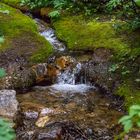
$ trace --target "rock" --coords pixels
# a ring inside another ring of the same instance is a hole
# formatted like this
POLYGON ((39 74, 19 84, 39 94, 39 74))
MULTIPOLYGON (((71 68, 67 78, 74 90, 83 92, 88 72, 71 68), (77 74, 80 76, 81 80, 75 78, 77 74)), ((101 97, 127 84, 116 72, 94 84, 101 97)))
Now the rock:
POLYGON ((111 51, 108 49, 103 48, 99 48, 95 50, 93 54, 92 59, 87 62, 85 62, 82 66, 81 72, 79 76, 84 75, 87 82, 93 83, 100 87, 101 88, 109 92, 112 92, 118 83, 119 79, 119 75, 118 77, 116 72, 115 74, 109 72, 109 69, 112 64, 111 60, 112 56, 111 51))
POLYGON ((48 116, 44 116, 46 117, 41 117, 36 121, 35 125, 38 127, 42 127, 42 129, 49 120, 50 120, 48 116))
POLYGON ((70 66, 70 65, 74 63, 74 58, 73 58, 70 56, 62 56, 58 58, 56 58, 55 63, 59 68, 61 70, 63 70, 70 66))
POLYGON ((0 115, 3 116, 10 118, 13 118, 15 115, 18 109, 18 101, 16 99, 16 91, 12 90, 0 90, 0 115))

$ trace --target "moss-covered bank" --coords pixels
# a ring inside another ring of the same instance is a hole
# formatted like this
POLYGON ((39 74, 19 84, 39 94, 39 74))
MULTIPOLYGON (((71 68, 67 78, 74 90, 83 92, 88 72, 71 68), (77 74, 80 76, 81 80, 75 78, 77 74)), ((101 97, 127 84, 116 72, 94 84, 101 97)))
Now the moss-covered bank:
POLYGON ((102 47, 112 49, 116 51, 123 51, 129 48, 128 47, 128 46, 121 36, 117 36, 116 33, 115 29, 113 27, 114 22, 99 22, 95 20, 90 21, 88 22, 83 19, 79 16, 74 16, 76 17, 66 17, 62 18, 56 22, 54 24, 58 37, 68 43, 67 44, 67 45, 70 50, 94 50, 94 49, 102 47))
POLYGON ((14 49, 16 54, 17 55, 21 56, 22 55, 27 55, 27 57, 28 59, 33 61, 40 62, 44 60, 46 58, 51 54, 53 50, 51 45, 41 36, 40 36, 36 25, 34 21, 27 16, 23 14, 18 10, 6 5, 2 3, 0 3, 0 29, 1 33, 4 37, 5 41, 4 42, 0 47, 0 51, 2 52, 7 50, 8 49, 14 49), (7 11, 9 12, 4 12, 7 11))

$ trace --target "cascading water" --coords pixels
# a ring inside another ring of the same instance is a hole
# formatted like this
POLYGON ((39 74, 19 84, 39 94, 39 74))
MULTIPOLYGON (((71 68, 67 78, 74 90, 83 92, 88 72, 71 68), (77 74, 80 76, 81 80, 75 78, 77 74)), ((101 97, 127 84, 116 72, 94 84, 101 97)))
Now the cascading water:
POLYGON ((63 72, 58 76, 57 81, 58 84, 68 84, 75 85, 76 83, 76 75, 80 72, 81 68, 81 63, 79 63, 72 69, 68 69, 63 72))
POLYGON ((53 29, 51 28, 49 28, 47 29, 40 34, 45 37, 54 47, 54 49, 58 50, 59 51, 64 51, 65 49, 65 45, 61 42, 59 41, 55 35, 55 33, 53 29))
MULTIPOLYGON (((66 68, 63 72, 62 70, 57 77, 56 82, 54 85, 48 87, 54 92, 58 91, 65 92, 76 92, 82 93, 80 92, 85 92, 93 87, 88 84, 87 83, 85 75, 80 76, 80 79, 78 83, 77 81, 77 77, 79 74, 81 70, 82 66, 82 64, 78 62, 74 67, 70 67, 66 68)), ((41 29, 40 30, 40 34, 45 37, 46 40, 50 42, 50 44, 52 44, 55 50, 59 52, 65 51, 66 47, 63 43, 59 41, 55 34, 55 31, 51 28, 47 28, 43 25, 39 19, 35 19, 36 23, 38 24, 41 29)), ((48 88, 47 86, 45 89, 48 88)))
POLYGON ((59 41, 55 34, 55 31, 51 28, 46 28, 45 25, 41 24, 40 20, 39 19, 35 19, 36 22, 39 26, 41 28, 40 33, 43 37, 44 36, 47 41, 49 41, 49 43, 53 45, 54 49, 58 51, 64 51, 66 47, 65 46, 62 42, 59 41))

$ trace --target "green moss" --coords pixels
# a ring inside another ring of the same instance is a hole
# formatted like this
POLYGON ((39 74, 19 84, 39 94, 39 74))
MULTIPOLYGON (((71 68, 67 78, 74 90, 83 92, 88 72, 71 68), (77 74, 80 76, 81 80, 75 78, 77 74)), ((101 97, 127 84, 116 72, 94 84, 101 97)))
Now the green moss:
POLYGON ((12 48, 21 47, 21 50, 19 50, 24 52, 17 52, 20 54, 29 51, 31 55, 31 60, 34 61, 41 61, 46 58, 51 54, 53 50, 51 45, 46 41, 46 39, 39 35, 38 31, 37 26, 33 20, 27 16, 23 14, 18 10, 8 6, 2 3, 0 3, 0 10, 8 10, 9 12, 9 14, 5 14, 1 12, 0 13, 0 29, 3 35, 4 35, 5 41, 0 47, 0 51, 3 51, 7 49, 8 48, 12 48), (39 59, 35 57, 36 55, 40 55, 39 59), (43 51, 43 55, 42 53, 41 51, 43 51))
POLYGON ((1 0, 1 2, 2 2, 9 5, 13 7, 18 7, 16 8, 20 7, 20 0, 1 0))
POLYGON ((108 48, 116 51, 123 52, 129 48, 121 36, 118 36, 114 28, 113 27, 113 23, 111 22, 99 22, 92 20, 94 21, 87 22, 80 17, 76 16, 74 17, 66 17, 62 18, 54 23, 54 26, 56 30, 58 37, 66 42, 69 49, 74 50, 93 50, 100 47, 108 48))
POLYGON ((123 84, 116 90, 116 94, 124 97, 125 101, 125 106, 128 110, 130 106, 136 104, 140 104, 140 90, 139 89, 135 89, 137 88, 131 85, 133 84, 129 83, 125 83, 127 84, 123 84))
POLYGON ((21 0, 2 0, 0 1, 8 4, 15 5, 21 2, 19 1, 21 0))

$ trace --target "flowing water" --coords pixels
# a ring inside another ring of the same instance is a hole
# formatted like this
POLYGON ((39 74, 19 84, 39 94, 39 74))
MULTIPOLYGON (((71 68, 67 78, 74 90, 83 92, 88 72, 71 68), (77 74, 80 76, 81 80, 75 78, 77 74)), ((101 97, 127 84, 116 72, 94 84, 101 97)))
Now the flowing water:
MULTIPOLYGON (((50 86, 37 86, 33 87, 31 91, 25 94, 19 94, 17 98, 20 104, 21 111, 20 112, 20 117, 16 120, 18 121, 17 132, 17 139, 20 140, 112 140, 115 134, 117 134, 120 129, 118 126, 117 121, 120 117, 123 114, 116 109, 115 110, 115 105, 117 101, 105 97, 103 93, 102 93, 95 87, 91 84, 89 84, 87 80, 85 75, 81 75, 80 80, 77 81, 77 76, 80 72, 82 63, 78 61, 74 68, 68 68, 61 72, 57 77, 56 83, 50 86)), ((41 32, 41 35, 45 37, 54 47, 58 51, 65 51, 65 45, 58 40, 53 29, 49 28, 41 32)))
POLYGON ((50 44, 52 44, 55 50, 59 51, 63 51, 67 48, 66 47, 63 43, 59 41, 55 34, 55 31, 51 28, 47 27, 49 28, 44 27, 46 26, 40 23, 42 22, 38 19, 35 19, 36 23, 39 25, 40 29, 40 34, 44 37, 46 37, 44 38, 50 42, 50 44))

